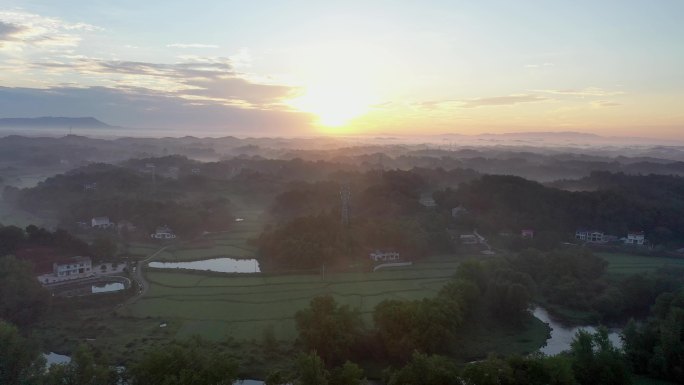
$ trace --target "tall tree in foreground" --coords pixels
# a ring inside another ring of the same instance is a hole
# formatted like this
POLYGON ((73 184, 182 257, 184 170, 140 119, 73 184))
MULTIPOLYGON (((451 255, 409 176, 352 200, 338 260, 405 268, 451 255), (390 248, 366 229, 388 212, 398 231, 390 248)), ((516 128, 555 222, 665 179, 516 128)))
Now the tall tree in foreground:
POLYGON ((36 321, 39 316, 46 310, 49 300, 49 296, 47 292, 40 284, 34 276, 31 265, 27 262, 21 261, 12 256, 0 257, 0 319, 5 319, 21 327, 36 321))
POLYGON ((309 308, 298 311, 295 315, 295 319, 300 341, 308 351, 316 350, 327 365, 334 365, 342 363, 349 357, 352 350, 360 338, 362 330, 362 323, 359 313, 345 305, 339 306, 332 296, 327 295, 313 298, 310 302, 309 308))
POLYGON ((0 384, 14 384, 21 385, 38 384, 40 375, 42 375, 44 369, 45 361, 41 355, 37 345, 21 336, 16 327, 4 321, 0 320, 0 384))

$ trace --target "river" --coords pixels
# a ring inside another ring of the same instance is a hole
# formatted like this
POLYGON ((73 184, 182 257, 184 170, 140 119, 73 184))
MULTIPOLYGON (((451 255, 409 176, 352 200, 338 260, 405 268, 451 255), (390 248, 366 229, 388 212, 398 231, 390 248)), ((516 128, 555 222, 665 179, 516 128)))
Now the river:
MULTIPOLYGON (((592 325, 582 326, 573 326, 571 327, 564 325, 556 320, 543 308, 538 307, 533 310, 533 315, 551 327, 551 337, 546 341, 546 345, 540 348, 540 352, 549 355, 555 355, 569 349, 573 339, 578 330, 583 329, 592 333, 596 331, 597 327, 592 325)), ((620 329, 609 329, 609 339, 616 347, 622 347, 622 342, 619 335, 620 329)))

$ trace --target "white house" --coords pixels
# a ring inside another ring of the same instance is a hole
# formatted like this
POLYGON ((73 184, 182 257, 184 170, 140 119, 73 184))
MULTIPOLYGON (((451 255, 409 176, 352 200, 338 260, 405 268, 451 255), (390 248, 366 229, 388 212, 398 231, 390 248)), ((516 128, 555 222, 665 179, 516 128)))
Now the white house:
POLYGON ((72 258, 58 262, 53 263, 53 271, 52 275, 57 281, 68 280, 66 279, 84 278, 93 274, 92 269, 92 263, 91 258, 87 257, 76 256, 72 258))
POLYGON ((177 237, 176 236, 171 229, 167 226, 161 226, 156 229, 155 233, 151 234, 151 238, 156 239, 174 239, 177 237))
POLYGON ((643 231, 640 231, 636 232, 629 232, 626 239, 625 240, 625 244, 638 245, 644 245, 645 241, 646 241, 645 237, 645 233, 643 231))
POLYGON ((521 237, 523 238, 527 238, 531 239, 534 238, 534 230, 532 229, 524 229, 522 230, 521 231, 521 237))
POLYGON ((377 250, 375 251, 370 253, 369 255, 370 259, 374 261, 375 262, 382 262, 399 261, 400 259, 400 253, 391 251, 389 252, 384 252, 377 250))
POLYGON ((582 229, 576 231, 575 239, 586 242, 595 243, 602 243, 606 242, 605 236, 604 232, 596 230, 586 230, 582 229))
POLYGON ((111 222, 110 221, 108 217, 95 217, 91 219, 91 227, 93 228, 106 229, 114 226, 115 224, 111 222))
POLYGON ((459 236, 460 242, 461 244, 468 245, 472 245, 477 244, 481 241, 480 240, 476 235, 472 234, 463 234, 459 236))
POLYGON ((459 206, 451 209, 451 213, 452 217, 457 218, 464 214, 467 214, 468 210, 465 208, 461 206, 459 206))

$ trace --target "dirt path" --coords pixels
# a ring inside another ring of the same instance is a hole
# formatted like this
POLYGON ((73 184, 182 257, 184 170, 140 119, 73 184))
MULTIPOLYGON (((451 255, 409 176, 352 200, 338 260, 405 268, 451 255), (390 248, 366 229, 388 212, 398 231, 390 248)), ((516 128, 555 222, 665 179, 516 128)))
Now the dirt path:
POLYGON ((134 303, 141 297, 144 296, 149 288, 149 285, 144 276, 143 271, 146 264, 153 258, 166 249, 173 245, 167 245, 162 247, 142 260, 138 261, 135 270, 135 274, 133 275, 133 279, 138 285, 138 292, 134 296, 130 298, 126 301, 126 305, 134 303))

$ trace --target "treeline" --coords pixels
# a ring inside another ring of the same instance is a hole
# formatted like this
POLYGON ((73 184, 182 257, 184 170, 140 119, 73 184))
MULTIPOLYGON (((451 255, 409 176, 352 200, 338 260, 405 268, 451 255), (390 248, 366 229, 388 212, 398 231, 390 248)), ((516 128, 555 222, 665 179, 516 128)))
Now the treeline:
POLYGON ((629 176, 606 173, 593 173, 591 181, 604 181, 598 190, 574 192, 547 187, 539 183, 512 176, 486 175, 476 180, 460 185, 458 189, 446 189, 434 193, 434 199, 444 211, 460 205, 469 210, 469 215, 463 219, 470 226, 475 226, 485 233, 514 232, 529 228, 551 237, 567 239, 579 228, 591 228, 601 230, 609 234, 624 236, 631 230, 643 230, 653 244, 683 243, 684 237, 684 178, 672 176, 629 176))
POLYGON ((222 192, 226 182, 217 181, 198 175, 190 175, 177 180, 160 176, 144 175, 130 169, 104 164, 94 164, 65 174, 49 178, 34 188, 20 190, 10 187, 6 188, 3 198, 31 212, 57 217, 65 228, 76 228, 76 222, 85 222, 88 226, 91 218, 107 216, 115 223, 124 220, 132 223, 147 236, 159 226, 168 225, 178 234, 190 236, 205 231, 225 230, 232 222, 230 202, 222 192))
POLYGON ((298 183, 289 185, 291 189, 276 196, 269 211, 276 219, 275 226, 266 229, 256 241, 267 268, 319 268, 324 264, 331 266, 342 266, 361 261, 367 261, 369 252, 376 250, 399 252, 404 260, 410 260, 422 257, 428 254, 449 250, 451 246, 445 230, 449 219, 419 205, 420 191, 425 187, 425 182, 417 173, 406 171, 388 171, 381 174, 377 172, 347 175, 351 197, 349 204, 349 224, 342 223, 340 191, 343 187, 336 182, 298 183))

